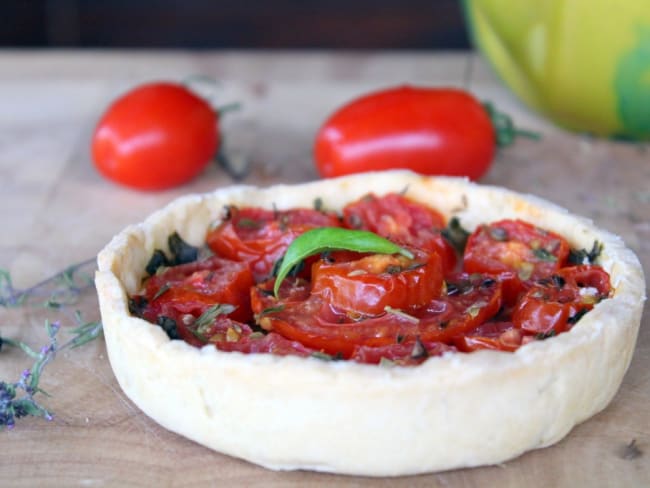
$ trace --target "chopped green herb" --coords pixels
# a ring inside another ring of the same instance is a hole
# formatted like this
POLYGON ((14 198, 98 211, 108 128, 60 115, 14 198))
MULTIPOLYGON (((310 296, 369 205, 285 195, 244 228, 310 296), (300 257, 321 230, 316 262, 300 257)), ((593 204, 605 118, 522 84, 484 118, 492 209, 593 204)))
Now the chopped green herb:
POLYGON ((129 297, 128 302, 128 307, 130 314, 137 317, 141 317, 148 304, 147 300, 141 296, 136 296, 132 297, 129 297))
POLYGON ((384 309, 385 312, 402 318, 408 321, 416 324, 420 322, 420 319, 404 312, 399 309, 394 308, 389 306, 385 306, 384 309))
POLYGON ((269 307, 263 310, 259 313, 255 315, 256 322, 259 318, 261 318, 270 314, 276 313, 284 310, 284 305, 277 305, 279 306, 269 307))
POLYGON ((168 246, 173 257, 171 262, 175 265, 184 264, 196 261, 198 257, 198 248, 190 245, 183 240, 177 232, 175 232, 168 237, 168 246))
POLYGON ((237 221, 237 225, 239 228, 255 230, 256 229, 260 229, 262 225, 261 224, 261 223, 252 219, 248 218, 242 218, 237 221))
POLYGON ((163 251, 156 249, 153 254, 145 268, 146 272, 151 276, 157 272, 159 268, 165 266, 166 268, 170 264, 166 256, 163 251))
POLYGON ((545 249, 543 248, 537 248, 532 250, 533 253, 535 257, 536 257, 542 261, 551 262, 555 262, 557 261, 557 257, 545 249))
POLYGON ((320 351, 315 351, 310 354, 310 357, 326 361, 333 361, 335 357, 331 355, 320 351))
POLYGON ((228 304, 215 304, 204 311, 196 320, 193 324, 197 331, 201 331, 206 328, 210 327, 219 315, 226 315, 231 313, 238 307, 228 304))
POLYGON ((489 226, 488 231, 493 240, 500 241, 500 242, 509 240, 508 239, 508 234, 506 230, 502 228, 498 227, 490 227, 489 226))
POLYGON ((170 285, 169 283, 165 283, 164 285, 159 288, 159 289, 155 294, 152 299, 153 300, 155 301, 157 299, 165 293, 170 290, 170 285))
POLYGON ((538 340, 544 340, 555 336, 556 335, 556 331, 553 329, 552 328, 549 332, 543 333, 539 333, 535 335, 535 338, 538 340))
POLYGON ((567 321, 570 324, 575 324, 589 311, 585 308, 581 308, 583 309, 578 310, 575 314, 568 318, 567 321))
POLYGON ((163 329, 170 339, 174 340, 175 339, 181 339, 177 329, 177 325, 175 321, 169 317, 163 316, 159 316, 157 320, 157 324, 163 329))
POLYGON ((488 288, 492 286, 496 283, 496 280, 491 278, 487 278, 482 281, 480 286, 483 288, 488 288))
POLYGON ((442 235, 454 248, 459 254, 463 253, 466 246, 467 240, 470 235, 470 232, 463 228, 458 217, 452 217, 448 223, 446 228, 441 231, 442 235))
POLYGON ((601 254, 604 248, 603 244, 595 240, 590 251, 586 251, 584 248, 577 250, 571 249, 569 254, 568 261, 572 264, 594 264, 601 254))
POLYGON ((561 289, 565 286, 566 282, 566 280, 562 277, 558 275, 553 275, 552 274, 551 279, 553 283, 557 288, 561 289))
POLYGON ((233 205, 225 205, 223 208, 222 217, 220 218, 224 221, 230 220, 232 217, 234 211, 236 211, 237 207, 233 205))

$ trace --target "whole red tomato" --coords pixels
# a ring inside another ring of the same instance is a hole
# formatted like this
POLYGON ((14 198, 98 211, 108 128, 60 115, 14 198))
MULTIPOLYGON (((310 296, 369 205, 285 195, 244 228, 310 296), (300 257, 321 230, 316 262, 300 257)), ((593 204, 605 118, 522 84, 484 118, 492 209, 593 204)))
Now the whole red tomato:
POLYGON ((164 82, 143 85, 129 92, 117 100, 110 106, 97 125, 92 142, 92 155, 97 169, 106 177, 120 184, 143 190, 159 190, 179 185, 191 179, 201 172, 215 155, 219 142, 218 115, 209 104, 182 85, 164 82))
POLYGON ((368 171, 400 168, 412 170, 422 174, 439 175, 466 176, 474 180, 480 178, 488 169, 493 159, 496 145, 496 134, 489 115, 484 106, 471 95, 459 89, 419 88, 403 86, 369 94, 353 101, 336 111, 324 124, 317 135, 314 149, 316 166, 322 177, 330 177, 368 171))

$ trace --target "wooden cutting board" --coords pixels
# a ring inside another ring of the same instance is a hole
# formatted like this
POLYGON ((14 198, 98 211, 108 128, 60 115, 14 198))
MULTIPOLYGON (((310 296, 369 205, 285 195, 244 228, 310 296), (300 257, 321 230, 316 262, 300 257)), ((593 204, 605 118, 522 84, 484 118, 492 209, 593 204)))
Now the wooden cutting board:
MULTIPOLYGON (((226 123, 226 133, 232 135, 231 149, 245 153, 253 165, 246 184, 306 181, 317 177, 309 161, 314 130, 333 107, 368 89, 404 81, 465 86, 506 108, 519 123, 542 132, 542 141, 521 140, 501 153, 484 181, 545 197, 620 235, 637 252, 645 269, 650 269, 650 153, 646 146, 596 140, 558 130, 522 107, 499 84, 475 55, 435 53, 316 53, 148 53, 0 52, 0 165, 0 192, 3 198, 3 232, 0 238, 0 268, 10 270, 17 288, 29 287, 75 262, 91 257, 125 225, 142 220, 148 213, 181 194, 206 190, 234 183, 215 167, 187 186, 164 193, 142 194, 119 188, 101 179, 92 168, 87 145, 98 114, 119 91, 147 78, 178 78, 201 71, 224 80, 220 100, 237 99, 245 104, 244 111, 226 123)), ((102 338, 77 349, 64 351, 44 370, 41 386, 52 396, 39 398, 54 415, 52 422, 34 418, 20 419, 14 429, 0 432, 0 486, 108 486, 295 485, 516 487, 527 486, 650 486, 650 315, 647 304, 634 358, 618 394, 604 411, 575 428, 563 441, 500 465, 396 479, 374 479, 305 472, 276 473, 211 451, 159 427, 135 407, 120 389, 112 373, 102 338)), ((78 309, 85 321, 100 319, 93 288, 84 289, 71 304, 57 311, 39 306, 52 294, 52 281, 26 306, 0 309, 0 335, 24 341, 36 348, 46 343, 44 320, 61 320, 60 341, 66 340, 78 309)), ((0 380, 15 380, 31 362, 21 351, 5 347, 0 353, 0 380)), ((92 263, 79 271, 77 280, 92 274, 92 263)), ((494 422, 508 422, 506 413, 494 422)))

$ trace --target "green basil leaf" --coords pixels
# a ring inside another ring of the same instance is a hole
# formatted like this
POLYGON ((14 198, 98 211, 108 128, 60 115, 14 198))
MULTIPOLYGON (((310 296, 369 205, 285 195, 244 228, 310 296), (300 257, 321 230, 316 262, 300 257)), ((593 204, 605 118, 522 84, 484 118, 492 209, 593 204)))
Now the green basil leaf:
POLYGON ((390 241, 371 232, 332 227, 324 227, 307 231, 296 238, 288 248, 282 260, 274 286, 274 295, 278 298, 278 291, 282 282, 292 268, 307 257, 327 251, 338 250, 344 250, 382 254, 401 254, 411 259, 414 257, 412 253, 390 241))

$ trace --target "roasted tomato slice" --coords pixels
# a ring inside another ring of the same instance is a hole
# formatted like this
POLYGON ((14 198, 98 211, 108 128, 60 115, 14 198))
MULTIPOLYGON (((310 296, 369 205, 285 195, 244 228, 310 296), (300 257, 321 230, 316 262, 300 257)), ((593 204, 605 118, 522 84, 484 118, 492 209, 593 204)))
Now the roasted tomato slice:
POLYGON ((150 277, 145 284, 145 297, 148 303, 142 314, 149 321, 156 322, 159 316, 166 316, 175 319, 184 314, 190 314, 197 317, 214 304, 227 304, 236 308, 229 315, 232 319, 245 322, 253 318, 250 306, 250 289, 254 284, 252 273, 246 264, 214 257, 208 259, 168 268, 161 273, 150 277))
POLYGON ((235 351, 243 353, 269 353, 277 355, 295 355, 304 357, 311 356, 315 351, 303 345, 296 341, 289 340, 276 333, 272 332, 264 334, 258 332, 247 335, 235 341, 212 341, 219 350, 227 351, 231 352, 235 351))
POLYGON ((456 255, 454 249, 441 234, 441 230, 445 228, 445 219, 440 213, 417 202, 412 201, 401 195, 392 193, 380 197, 370 193, 357 201, 347 205, 343 210, 344 224, 347 228, 368 230, 399 243, 410 245, 438 253, 442 259, 443 270, 447 272, 454 269, 456 262, 456 255))
POLYGON ((420 364, 429 357, 440 356, 447 352, 454 352, 458 350, 454 347, 441 342, 423 342, 418 339, 378 347, 356 346, 349 359, 360 363, 373 364, 379 364, 383 360, 387 360, 395 364, 402 365, 413 365, 420 364))
POLYGON ((268 292, 273 283, 261 285, 253 289, 253 305, 258 324, 266 330, 274 331, 291 340, 296 340, 313 349, 348 358, 354 353, 356 346, 381 347, 416 339, 426 342, 445 342, 456 336, 476 327, 496 314, 501 306, 501 286, 496 280, 478 276, 457 276, 457 284, 447 286, 452 292, 430 302, 425 306, 411 313, 391 309, 379 316, 366 317, 348 313, 329 304, 320 295, 310 295, 306 300, 276 300, 268 292))
POLYGON ((585 312, 591 310, 596 303, 609 296, 611 289, 609 275, 600 266, 584 265, 564 268, 547 278, 538 281, 522 298, 515 308, 512 319, 514 324, 526 332, 542 335, 550 335, 563 332, 571 328, 585 312))
POLYGON ((467 273, 488 273, 498 277, 503 284, 505 304, 512 305, 517 299, 535 280, 551 275, 565 264, 570 250, 567 241, 556 234, 539 228, 521 220, 504 220, 478 227, 469 237, 464 253, 463 268, 467 273))
POLYGON ((245 262, 249 264, 257 280, 269 277, 276 261, 281 258, 288 247, 297 236, 311 229, 319 227, 337 227, 341 225, 339 219, 334 213, 327 213, 310 209, 293 209, 285 211, 276 211, 257 208, 243 208, 229 207, 227 219, 207 234, 206 240, 208 245, 216 254, 232 260, 245 262))
POLYGON ((460 351, 469 352, 484 349, 508 351, 513 351, 519 348, 523 344, 525 336, 521 329, 516 328, 511 322, 505 322, 491 321, 480 325, 475 329, 469 331, 464 335, 454 338, 453 343, 460 351))
POLYGON ((321 259, 312 266, 312 294, 321 296, 323 300, 340 309, 365 315, 378 315, 384 313, 387 307, 406 310, 422 307, 441 294, 443 282, 443 278, 440 259, 437 253, 427 253, 413 248, 409 248, 414 254, 414 260, 400 255, 375 254, 344 262, 330 262, 326 259, 321 259))
POLYGON ((194 346, 201 347, 210 343, 217 345, 222 343, 227 344, 232 344, 241 341, 252 333, 251 327, 244 323, 233 320, 226 316, 221 314, 208 321, 202 321, 200 317, 196 317, 190 314, 182 314, 176 318, 176 326, 178 334, 183 340, 194 346))

